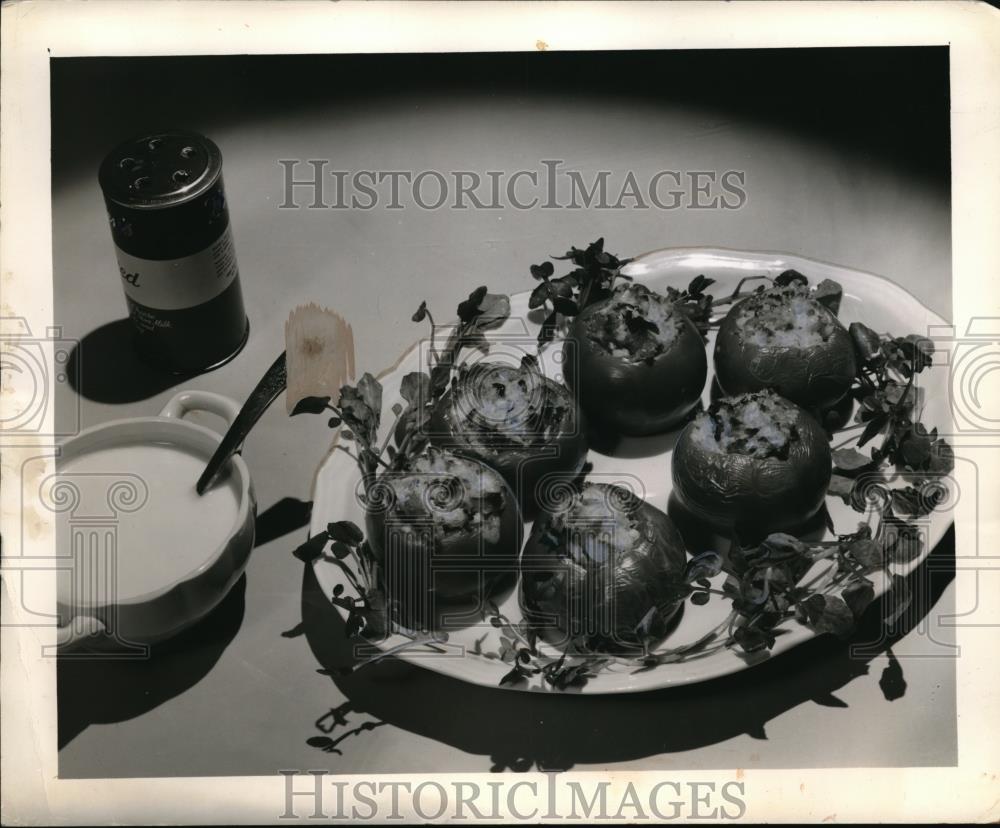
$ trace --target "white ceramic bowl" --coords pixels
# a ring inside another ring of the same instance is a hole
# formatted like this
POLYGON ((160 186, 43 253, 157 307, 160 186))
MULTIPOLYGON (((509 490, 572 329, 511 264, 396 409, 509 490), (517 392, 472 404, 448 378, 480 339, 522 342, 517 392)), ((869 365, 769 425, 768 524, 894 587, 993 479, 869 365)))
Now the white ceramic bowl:
POLYGON ((174 396, 157 416, 118 420, 85 430, 62 445, 48 499, 60 518, 61 557, 65 557, 57 578, 58 643, 61 649, 72 648, 99 632, 115 646, 150 645, 169 638, 204 617, 225 597, 244 570, 254 543, 256 505, 248 468, 238 454, 201 502, 193 489, 197 474, 214 452, 222 437, 210 429, 182 418, 191 410, 203 410, 219 415, 231 424, 239 409, 235 401, 208 391, 183 391, 174 396), (181 513, 173 514, 177 499, 168 497, 175 490, 183 495, 181 513))

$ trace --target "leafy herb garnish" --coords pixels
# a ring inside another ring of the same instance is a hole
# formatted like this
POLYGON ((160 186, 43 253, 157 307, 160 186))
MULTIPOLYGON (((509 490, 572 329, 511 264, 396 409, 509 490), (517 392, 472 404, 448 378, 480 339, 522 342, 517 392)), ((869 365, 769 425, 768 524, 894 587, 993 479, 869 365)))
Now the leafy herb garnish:
MULTIPOLYGON (((916 412, 920 399, 919 389, 915 384, 915 377, 933 364, 933 342, 917 335, 897 337, 877 333, 863 323, 855 322, 849 328, 858 361, 858 375, 849 393, 859 405, 854 424, 842 430, 862 429, 855 448, 840 448, 833 451, 833 471, 829 494, 840 497, 857 511, 863 512, 874 505, 888 523, 909 527, 907 519, 928 515, 947 496, 941 478, 953 469, 954 454, 949 442, 939 437, 936 428, 929 431, 919 420, 916 412), (884 469, 892 469, 903 474, 903 487, 889 487, 884 469), (867 455, 859 450, 881 435, 882 439, 867 455)), ((912 533, 912 526, 904 531, 912 533)))
POLYGON ((457 306, 458 322, 442 345, 438 343, 439 326, 435 322, 426 302, 422 302, 411 318, 415 322, 428 321, 431 328, 427 354, 427 372, 413 372, 404 376, 401 394, 407 404, 400 417, 403 428, 396 430, 395 437, 399 457, 411 454, 425 443, 421 435, 434 403, 447 391, 459 366, 458 357, 463 349, 472 347, 486 352, 490 348, 484 332, 500 326, 510 316, 510 300, 506 295, 489 293, 486 286, 480 286, 457 306))
POLYGON ((694 322, 703 338, 707 337, 714 304, 713 296, 704 292, 715 280, 699 275, 694 278, 686 289, 681 291, 668 286, 666 290, 667 298, 671 301, 694 322))
POLYGON ((487 658, 498 658, 511 667, 500 680, 499 686, 514 686, 525 683, 539 674, 547 684, 557 690, 581 687, 611 660, 603 658, 594 658, 587 654, 575 654, 563 653, 558 656, 542 653, 538 648, 537 632, 524 620, 515 624, 491 601, 488 605, 490 625, 500 632, 500 650, 498 654, 486 653, 487 658))
POLYGON ((897 467, 917 471, 946 472, 952 468, 952 452, 946 442, 938 439, 936 429, 929 433, 913 416, 919 396, 914 385, 915 377, 932 364, 934 346, 931 340, 914 335, 896 337, 879 335, 861 322, 854 322, 849 329, 859 361, 858 376, 850 394, 860 404, 856 420, 865 427, 858 441, 859 448, 884 432, 884 441, 871 453, 874 461, 884 460, 897 467))
POLYGON ((341 387, 337 404, 331 404, 329 397, 305 397, 297 403, 290 415, 331 413, 327 424, 332 428, 342 428, 340 436, 346 441, 355 443, 357 450, 355 459, 359 466, 366 489, 373 483, 378 465, 388 466, 382 458, 384 446, 378 446, 378 433, 381 416, 382 390, 380 383, 367 371, 355 385, 345 385, 341 387))
POLYGON ((340 521, 328 524, 326 530, 311 537, 292 553, 305 563, 310 564, 320 558, 339 567, 359 596, 355 599, 344 595, 342 587, 335 589, 330 598, 334 604, 348 611, 347 627, 348 635, 360 633, 367 637, 379 639, 384 636, 388 627, 387 608, 384 593, 379 589, 375 559, 361 529, 351 521, 340 521), (347 558, 353 558, 358 567, 358 572, 353 568, 347 558))
MULTIPOLYGON (((548 312, 542 323, 538 338, 539 345, 543 345, 553 340, 561 319, 573 318, 590 305, 608 298, 612 293, 617 279, 631 281, 631 277, 621 271, 632 259, 618 257, 605 251, 603 237, 582 249, 574 246, 565 255, 550 257, 556 261, 570 260, 576 268, 562 276, 554 278, 555 268, 550 260, 530 267, 531 276, 540 283, 532 291, 529 301, 529 309, 546 308, 548 312)), ((704 291, 715 281, 700 274, 694 278, 685 290, 667 287, 665 296, 694 322, 704 337, 708 331, 714 298, 704 291)))
POLYGON ((732 599, 736 615, 730 630, 730 640, 748 655, 774 647, 777 626, 794 617, 816 630, 845 636, 852 632, 857 620, 874 598, 874 586, 867 576, 884 568, 886 562, 879 543, 872 539, 870 529, 865 525, 854 533, 840 536, 834 540, 808 543, 785 533, 774 533, 756 546, 748 548, 734 547, 730 553, 729 576, 722 590, 732 599), (801 578, 821 560, 830 560, 835 566, 832 576, 824 589, 814 590, 801 585, 801 578))
POLYGON ((447 633, 410 630, 398 622, 399 610, 397 602, 387 596, 381 585, 379 568, 370 545, 357 525, 349 521, 339 521, 328 524, 326 530, 313 536, 295 550, 293 554, 305 563, 310 564, 319 559, 338 566, 358 597, 346 595, 342 583, 336 586, 329 597, 332 603, 346 611, 345 635, 363 642, 372 643, 383 642, 391 633, 405 638, 401 644, 376 652, 344 671, 349 673, 365 665, 414 647, 430 648, 440 651, 439 645, 448 641, 447 633))
POLYGON ((573 270, 562 276, 553 279, 555 268, 550 260, 530 267, 531 276, 539 282, 529 299, 529 309, 545 308, 549 311, 542 324, 538 337, 539 346, 552 341, 558 326, 560 317, 570 318, 575 316, 586 307, 610 296, 616 279, 631 279, 620 271, 631 259, 620 259, 604 250, 604 239, 600 238, 583 249, 574 246, 564 255, 550 257, 558 261, 570 261, 576 266, 573 270))

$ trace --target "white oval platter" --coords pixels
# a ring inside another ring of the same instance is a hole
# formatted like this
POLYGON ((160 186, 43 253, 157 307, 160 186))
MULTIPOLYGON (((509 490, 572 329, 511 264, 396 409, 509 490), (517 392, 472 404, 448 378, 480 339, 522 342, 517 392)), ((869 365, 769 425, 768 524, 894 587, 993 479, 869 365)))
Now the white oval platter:
MULTIPOLYGON (((699 273, 717 281, 708 291, 717 297, 729 294, 743 277, 760 274, 774 276, 791 267, 807 276, 812 286, 827 278, 841 283, 844 293, 839 315, 845 325, 860 320, 876 331, 900 335, 928 332, 930 327, 946 323, 899 285, 880 276, 784 253, 742 251, 713 248, 670 248, 637 256, 622 272, 651 288, 662 291, 669 285, 681 290, 699 273)), ((540 676, 510 689, 539 692, 630 693, 704 681, 753 667, 761 658, 748 658, 732 648, 715 647, 703 654, 641 672, 625 661, 604 668, 579 689, 555 691, 540 676)), ((496 658, 501 646, 500 632, 485 619, 449 634, 448 642, 433 651, 420 647, 403 650, 397 657, 466 682, 497 687, 511 666, 496 658)), ((670 464, 672 447, 678 432, 666 435, 622 442, 611 457, 591 450, 587 459, 594 465, 590 478, 627 485, 661 510, 666 510, 671 489, 670 464)), ((324 531, 329 521, 350 520, 364 527, 364 511, 357 498, 360 477, 353 458, 335 447, 321 462, 314 483, 311 535, 324 531)), ((541 320, 528 309, 528 292, 511 296, 511 318, 489 336, 496 357, 532 351, 541 320)), ((729 600, 715 596, 704 606, 685 605, 681 617, 661 647, 671 649, 694 642, 724 621, 730 612, 729 600)), ((924 402, 921 421, 947 434, 951 427, 948 366, 936 364, 919 376, 924 402)), ((383 386, 383 430, 392 423, 391 406, 399 400, 400 381, 407 372, 425 369, 423 348, 414 346, 390 369, 379 376, 383 386)), ((953 520, 948 501, 921 525, 923 544, 919 557, 892 570, 904 575, 920 564, 943 536, 953 520)), ((817 635, 812 630, 790 620, 767 657, 772 658, 817 635)), ((826 503, 838 533, 852 532, 864 517, 833 496, 826 503)), ((314 564, 317 581, 327 596, 341 583, 351 595, 350 587, 339 567, 320 558, 314 564)), ((544 351, 542 361, 545 374, 561 380, 558 341, 544 351)), ((500 610, 515 623, 521 618, 516 589, 502 598, 500 610)), ((875 576, 876 596, 886 592, 888 578, 875 576)), ((379 646, 388 649, 406 640, 394 635, 379 646)), ((712 375, 711 361, 703 401, 708 404, 712 375)), ((456 289, 456 296, 476 286, 470 284, 456 289)), ((707 346, 710 357, 714 346, 714 331, 707 346)))

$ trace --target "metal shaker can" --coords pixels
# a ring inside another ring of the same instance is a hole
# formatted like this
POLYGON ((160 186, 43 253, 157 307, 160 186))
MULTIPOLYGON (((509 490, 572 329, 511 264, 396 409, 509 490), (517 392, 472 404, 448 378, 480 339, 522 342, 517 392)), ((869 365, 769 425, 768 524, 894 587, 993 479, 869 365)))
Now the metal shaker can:
POLYGON ((104 159, 99 174, 117 256, 120 278, 136 333, 135 344, 146 361, 175 374, 199 373, 220 366, 238 354, 247 340, 248 329, 222 178, 222 155, 214 142, 196 133, 173 130, 144 135, 121 144, 104 159))

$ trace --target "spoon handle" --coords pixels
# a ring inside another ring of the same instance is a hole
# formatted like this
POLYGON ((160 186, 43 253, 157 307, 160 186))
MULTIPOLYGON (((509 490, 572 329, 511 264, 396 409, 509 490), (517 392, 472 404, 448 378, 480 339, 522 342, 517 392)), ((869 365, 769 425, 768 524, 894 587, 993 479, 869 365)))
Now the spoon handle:
POLYGON ((286 388, 287 378, 286 356, 283 351, 257 384, 229 428, 196 484, 197 494, 202 495, 213 481, 224 464, 241 446, 249 432, 276 397, 286 388))

